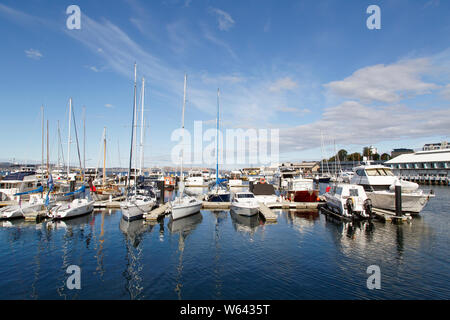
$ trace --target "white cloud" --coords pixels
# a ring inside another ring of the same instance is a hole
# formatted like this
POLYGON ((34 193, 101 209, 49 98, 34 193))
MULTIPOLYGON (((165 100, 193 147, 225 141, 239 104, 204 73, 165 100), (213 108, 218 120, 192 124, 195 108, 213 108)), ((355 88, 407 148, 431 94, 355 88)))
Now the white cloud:
POLYGON ((30 50, 25 50, 26 56, 29 58, 37 60, 40 60, 43 56, 41 52, 37 50, 33 49, 28 49, 30 50))
POLYGON ((231 16, 226 12, 220 9, 216 8, 211 8, 210 11, 215 14, 217 15, 219 28, 222 31, 226 31, 230 29, 235 23, 235 22, 231 16))
POLYGON ((113 108, 113 105, 111 104, 105 104, 105 107, 108 108, 113 108))
POLYGON ((287 77, 279 79, 269 87, 269 91, 273 92, 277 92, 285 90, 292 90, 299 86, 298 85, 298 84, 289 77, 287 77))
POLYGON ((328 89, 333 93, 339 96, 354 99, 358 99, 364 102, 370 102, 375 101, 391 103, 399 101, 404 98, 430 93, 433 90, 439 88, 436 84, 423 82, 420 77, 430 71, 430 62, 424 58, 401 61, 397 63, 386 65, 380 64, 363 68, 356 71, 350 76, 340 81, 334 81, 324 85, 328 89))
POLYGON ((445 99, 450 100, 450 84, 448 84, 440 91, 440 95, 445 98, 445 99))
POLYGON ((450 132, 450 114, 444 109, 431 108, 426 111, 426 117, 424 117, 424 111, 411 108, 401 104, 397 105, 389 105, 381 107, 370 107, 355 101, 347 101, 336 106, 325 109, 320 120, 292 128, 280 129, 280 147, 282 151, 288 151, 312 149, 321 145, 321 131, 327 136, 332 136, 338 145, 362 145, 373 144, 384 141, 430 137, 438 135, 448 136, 450 132), (308 139, 299 139, 299 137, 308 137, 308 139))

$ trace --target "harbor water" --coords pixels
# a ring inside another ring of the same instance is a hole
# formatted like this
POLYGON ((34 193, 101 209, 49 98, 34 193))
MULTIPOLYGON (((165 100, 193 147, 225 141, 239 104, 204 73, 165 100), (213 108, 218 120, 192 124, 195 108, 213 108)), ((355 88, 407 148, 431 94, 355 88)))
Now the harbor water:
POLYGON ((144 224, 143 221, 126 222, 122 219, 120 210, 95 211, 89 215, 62 222, 29 223, 22 220, 0 222, 0 299, 450 299, 450 259, 449 254, 450 188, 433 186, 436 195, 425 208, 420 217, 401 225, 380 222, 344 223, 331 220, 318 212, 302 213, 286 210, 277 210, 278 220, 277 224, 265 224, 259 219, 236 216, 228 211, 203 211, 199 214, 172 222, 169 216, 155 225, 144 224), (368 290, 367 285, 367 268, 372 265, 379 265, 381 273, 381 289, 368 290), (69 275, 66 271, 72 264, 81 268, 81 289, 68 290, 66 283, 69 275))

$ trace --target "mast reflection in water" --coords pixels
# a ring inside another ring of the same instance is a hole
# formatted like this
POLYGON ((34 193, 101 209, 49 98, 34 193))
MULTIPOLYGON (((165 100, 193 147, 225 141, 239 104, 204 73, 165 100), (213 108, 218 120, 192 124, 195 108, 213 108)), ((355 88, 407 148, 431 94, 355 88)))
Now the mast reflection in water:
POLYGON ((436 195, 422 213, 422 217, 400 225, 376 222, 342 222, 333 220, 321 214, 277 210, 277 224, 266 224, 258 217, 242 217, 228 211, 207 211, 173 222, 169 216, 152 226, 140 221, 127 222, 122 220, 120 211, 100 211, 71 221, 32 223, 21 221, 0 221, 0 299, 450 299, 450 269, 448 227, 450 220, 450 188, 433 186, 436 195), (66 271, 69 265, 78 265, 81 269, 81 290, 69 290, 66 286, 68 275, 66 271), (378 265, 381 270, 381 290, 367 290, 367 267, 371 265, 378 265))

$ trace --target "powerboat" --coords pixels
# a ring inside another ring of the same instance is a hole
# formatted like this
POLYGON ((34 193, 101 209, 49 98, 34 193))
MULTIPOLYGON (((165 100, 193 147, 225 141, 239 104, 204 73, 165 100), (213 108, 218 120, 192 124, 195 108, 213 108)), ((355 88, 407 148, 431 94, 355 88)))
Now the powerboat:
POLYGON ((231 210, 240 215, 247 216, 252 216, 258 214, 260 205, 258 201, 252 192, 238 192, 234 194, 233 200, 231 204, 231 210))
POLYGON ((287 196, 290 201, 299 202, 315 202, 319 201, 319 190, 315 187, 315 183, 313 179, 304 178, 300 177, 295 177, 297 178, 292 179, 288 185, 288 189, 287 196))
MULTIPOLYGON (((254 184, 250 184, 250 190, 254 195, 256 199, 259 203, 265 203, 263 204, 275 203, 280 201, 280 197, 276 195, 275 189, 273 185, 265 182, 264 183, 260 182, 261 183, 254 184)), ((264 181, 266 180, 261 180, 264 181)))
POLYGON ((0 182, 0 201, 11 201, 15 200, 15 194, 29 191, 38 188, 39 179, 38 180, 35 172, 25 171, 18 171, 9 174, 4 177, 0 182))
POLYGON ((202 172, 200 171, 190 171, 187 178, 186 179, 185 186, 188 187, 192 187, 190 186, 197 187, 202 186, 205 184, 202 172))
POLYGON ((367 196, 362 186, 354 184, 347 184, 341 183, 332 186, 329 192, 325 193, 324 196, 326 200, 326 205, 327 209, 342 217, 351 218, 360 218, 364 219, 371 218, 372 214, 372 202, 367 196))
POLYGON ((368 163, 354 168, 355 173, 351 180, 351 183, 361 185, 364 189, 369 199, 371 199, 373 206, 377 208, 395 211, 395 184, 400 183, 402 190, 402 211, 414 214, 419 214, 428 202, 434 195, 431 191, 427 193, 420 189, 418 184, 413 182, 405 181, 395 176, 389 167, 382 165, 374 165, 368 163))
POLYGON ((228 183, 229 187, 239 187, 243 185, 241 174, 241 172, 239 171, 232 171, 230 175, 230 177, 228 183))

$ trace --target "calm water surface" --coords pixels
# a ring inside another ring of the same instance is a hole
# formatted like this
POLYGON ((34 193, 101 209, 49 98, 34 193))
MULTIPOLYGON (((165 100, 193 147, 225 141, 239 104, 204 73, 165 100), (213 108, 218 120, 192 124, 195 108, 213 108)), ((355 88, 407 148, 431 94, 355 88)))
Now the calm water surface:
POLYGON ((122 220, 120 211, 99 211, 87 216, 63 222, 26 223, 22 221, 0 221, 0 299, 7 299, 414 299, 450 299, 450 260, 449 255, 450 187, 433 187, 436 194, 419 217, 408 224, 398 225, 378 223, 354 225, 339 223, 316 213, 306 214, 278 210, 278 224, 265 225, 257 218, 246 218, 233 215, 228 211, 216 212, 204 211, 194 216, 173 222, 168 216, 157 225, 145 225, 141 220, 129 223, 122 220), (66 268, 71 265, 79 265, 81 269, 81 290, 69 290, 66 286, 66 268), (366 289, 367 267, 374 264, 381 267, 381 290, 366 289))

